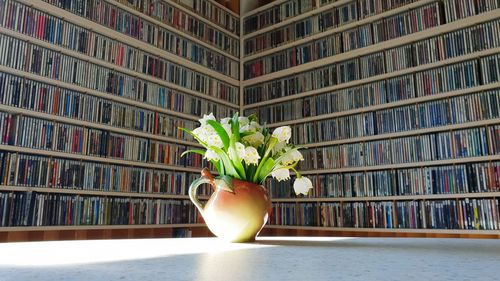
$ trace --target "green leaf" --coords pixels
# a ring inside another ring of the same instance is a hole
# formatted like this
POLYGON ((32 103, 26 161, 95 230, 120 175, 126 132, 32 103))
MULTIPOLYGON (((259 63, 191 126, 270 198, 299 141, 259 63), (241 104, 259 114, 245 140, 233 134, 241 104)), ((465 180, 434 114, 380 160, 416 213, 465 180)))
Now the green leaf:
POLYGON ((257 132, 252 132, 248 131, 246 132, 240 133, 240 137, 243 138, 254 134, 257 132))
POLYGON ((257 176, 257 182, 259 183, 263 181, 268 175, 270 173, 271 173, 275 165, 275 161, 271 158, 268 158, 261 168, 258 175, 257 176))
POLYGON ((238 179, 242 179, 238 173, 235 169, 231 161, 225 151, 220 148, 216 147, 210 147, 210 149, 211 149, 218 154, 222 162, 222 164, 220 164, 224 166, 225 175, 229 175, 233 177, 238 179))
POLYGON ((188 150, 183 152, 181 155, 181 157, 183 157, 187 154, 190 153, 194 153, 199 154, 203 156, 205 155, 205 150, 193 149, 192 150, 188 150))
POLYGON ((224 149, 227 150, 229 146, 229 137, 226 131, 222 126, 221 124, 213 120, 208 120, 207 123, 214 128, 214 129, 221 139, 224 146, 224 149))
POLYGON ((246 175, 247 180, 249 180, 253 179, 254 176, 257 168, 257 165, 248 165, 246 169, 246 175))
POLYGON ((229 158, 230 158, 234 166, 234 167, 242 179, 246 179, 245 169, 244 168, 242 164, 242 161, 239 156, 236 149, 236 137, 233 135, 230 140, 230 150, 228 150, 229 154, 229 158))
POLYGON ((238 141, 241 139, 239 131, 240 127, 238 116, 238 113, 235 113, 232 119, 231 126, 231 130, 233 134, 236 138, 236 141, 238 141))
POLYGON ((220 175, 224 174, 223 173, 223 171, 224 170, 220 169, 224 167, 221 165, 221 161, 217 161, 211 160, 210 161, 220 175))
POLYGON ((258 119, 256 114, 252 114, 248 116, 248 118, 250 122, 255 121, 256 123, 258 119))

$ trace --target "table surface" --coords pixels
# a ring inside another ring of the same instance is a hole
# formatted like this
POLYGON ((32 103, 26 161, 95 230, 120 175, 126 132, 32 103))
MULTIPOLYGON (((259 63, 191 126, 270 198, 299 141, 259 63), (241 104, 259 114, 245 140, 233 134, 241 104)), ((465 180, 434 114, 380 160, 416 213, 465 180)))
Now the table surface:
POLYGON ((106 240, 8 243, 0 244, 0 281, 34 280, 38 281, 59 280, 156 280, 239 280, 425 280, 500 280, 500 240, 392 238, 275 237, 261 237, 254 243, 243 244, 229 243, 213 238, 106 240))

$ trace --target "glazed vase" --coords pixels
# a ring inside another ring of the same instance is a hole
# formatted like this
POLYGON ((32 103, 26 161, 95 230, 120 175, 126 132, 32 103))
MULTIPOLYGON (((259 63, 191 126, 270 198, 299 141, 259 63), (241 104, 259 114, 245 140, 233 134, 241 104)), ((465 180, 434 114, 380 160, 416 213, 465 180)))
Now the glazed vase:
POLYGON ((201 177, 193 182, 190 186, 189 191, 190 198, 201 214, 210 231, 216 236, 230 242, 252 242, 266 223, 271 213, 272 207, 271 202, 266 189, 261 185, 241 180, 233 179, 228 184, 219 179, 214 178, 210 173, 208 169, 204 168, 201 173, 201 177), (213 190, 212 194, 208 201, 204 204, 200 202, 196 193, 198 187, 203 184, 210 184, 213 190))

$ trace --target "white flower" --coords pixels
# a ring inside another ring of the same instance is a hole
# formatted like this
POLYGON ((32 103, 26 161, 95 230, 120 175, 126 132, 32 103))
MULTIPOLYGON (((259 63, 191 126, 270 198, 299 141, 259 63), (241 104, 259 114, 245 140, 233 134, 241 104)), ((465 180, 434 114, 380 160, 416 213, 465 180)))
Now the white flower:
POLYGON ((205 142, 210 146, 214 146, 220 148, 224 147, 223 146, 222 140, 213 127, 209 125, 203 125, 193 130, 193 133, 200 139, 204 142, 205 142))
POLYGON ((199 138, 202 139, 203 129, 202 127, 198 127, 196 128, 191 132, 199 138))
POLYGON ((227 132, 228 136, 231 136, 232 132, 231 125, 229 124, 222 124, 222 126, 225 130, 227 132))
POLYGON ((264 139, 265 139, 264 135, 260 132, 256 132, 252 134, 244 137, 242 139, 247 142, 252 146, 254 147, 258 147, 264 143, 264 139))
POLYGON ((286 147, 286 143, 284 142, 279 142, 273 147, 272 152, 273 150, 273 155, 274 155, 280 152, 286 147))
POLYGON ((278 168, 272 172, 272 177, 279 181, 282 181, 290 179, 290 174, 288 169, 284 168, 278 168))
POLYGON ((256 130, 260 131, 262 128, 262 126, 257 122, 256 121, 252 121, 251 123, 250 121, 250 126, 254 126, 252 127, 256 128, 256 130))
POLYGON ((236 145, 236 150, 238 155, 241 159, 245 157, 246 153, 245 151, 245 147, 242 143, 238 142, 236 142, 235 147, 236 145))
POLYGON ((205 153, 204 159, 205 158, 209 161, 218 161, 220 159, 218 154, 212 150, 208 149, 205 153))
POLYGON ((210 146, 215 146, 213 147, 223 148, 224 146, 224 145, 219 135, 215 134, 214 134, 207 136, 206 143, 210 146))
POLYGON ((246 125, 240 128, 240 133, 249 132, 255 132, 258 130, 255 127, 249 124, 250 125, 246 125))
POLYGON ((281 126, 283 127, 279 127, 274 130, 272 136, 278 139, 278 142, 284 142, 288 143, 288 142, 291 137, 291 128, 288 126, 281 126))
POLYGON ((243 127, 249 124, 250 122, 248 118, 249 117, 240 116, 242 117, 238 117, 238 122, 239 120, 240 127, 243 127))
MULTIPOLYGON (((235 145, 236 149, 236 152, 238 156, 240 159, 244 159, 246 153, 245 152, 245 147, 242 143, 238 142, 237 141, 235 145)), ((232 153, 233 155, 234 150, 231 146, 228 150, 231 160, 236 160, 231 157, 232 153)))
POLYGON ((260 125, 257 122, 253 121, 248 124, 243 126, 240 126, 240 133, 249 132, 256 132, 261 130, 262 129, 260 125))
POLYGON ((304 160, 303 156, 298 150, 294 150, 291 154, 294 162, 296 162, 304 160))
POLYGON ((220 122, 222 125, 227 124, 229 124, 232 118, 228 117, 221 119, 220 122))
POLYGON ((245 150, 245 155, 243 158, 247 165, 257 165, 260 158, 260 157, 257 150, 253 147, 246 147, 245 150))
POLYGON ((300 194, 302 194, 307 195, 310 189, 314 187, 313 186, 311 180, 306 177, 300 177, 296 179, 293 185, 294 190, 297 195, 300 194))
POLYGON ((216 134, 216 133, 213 127, 205 124, 193 130, 193 133, 199 138, 203 141, 206 142, 211 135, 216 134))
POLYGON ((284 166, 290 165, 296 162, 304 160, 304 159, 302 155, 299 151, 295 150, 293 150, 293 151, 286 155, 283 159, 281 164, 284 166))
POLYGON ((211 120, 216 121, 216 119, 214 115, 212 114, 214 113, 210 113, 209 115, 204 114, 203 118, 201 119, 199 119, 200 124, 202 125, 206 125, 208 120, 211 120))

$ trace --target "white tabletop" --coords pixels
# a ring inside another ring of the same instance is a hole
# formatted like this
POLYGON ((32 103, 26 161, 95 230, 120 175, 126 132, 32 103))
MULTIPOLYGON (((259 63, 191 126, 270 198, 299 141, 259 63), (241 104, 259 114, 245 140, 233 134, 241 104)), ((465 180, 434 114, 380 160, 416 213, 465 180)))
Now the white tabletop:
POLYGON ((161 280, 236 280, 240 281, 251 280, 421 280, 500 280, 500 240, 373 238, 344 238, 264 237, 252 244, 231 244, 212 238, 111 240, 12 243, 0 244, 0 281, 34 280, 38 281, 69 280, 132 280, 136 281, 161 280))

